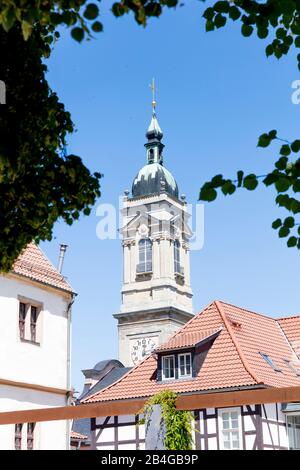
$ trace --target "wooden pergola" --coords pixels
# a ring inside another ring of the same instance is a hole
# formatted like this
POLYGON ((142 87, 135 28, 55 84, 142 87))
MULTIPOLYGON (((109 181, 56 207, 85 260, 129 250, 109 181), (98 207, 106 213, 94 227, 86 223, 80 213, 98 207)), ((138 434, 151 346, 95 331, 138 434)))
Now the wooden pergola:
MULTIPOLYGON (((139 399, 121 400, 94 403, 75 406, 44 408, 5 412, 0 412, 0 425, 34 422, 77 419, 107 416, 113 416, 135 414, 139 414, 148 398, 139 399)), ((230 407, 254 404, 281 403, 300 402, 300 386, 295 387, 250 389, 235 391, 204 393, 195 393, 187 395, 179 395, 177 399, 177 409, 182 410, 194 410, 204 408, 213 408, 230 407)))

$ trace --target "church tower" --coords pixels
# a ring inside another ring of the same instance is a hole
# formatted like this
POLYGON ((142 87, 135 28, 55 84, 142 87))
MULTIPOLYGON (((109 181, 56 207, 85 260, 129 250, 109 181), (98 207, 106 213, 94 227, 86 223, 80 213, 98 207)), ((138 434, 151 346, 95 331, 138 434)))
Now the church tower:
POLYGON ((126 191, 123 201, 122 216, 123 221, 122 228, 124 270, 123 277, 121 312, 114 315, 118 322, 119 350, 119 360, 126 366, 133 366, 145 357, 154 348, 163 342, 192 317, 192 293, 190 282, 189 240, 191 233, 188 223, 189 216, 184 196, 179 200, 177 183, 171 173, 165 168, 163 154, 164 145, 161 141, 163 136, 156 114, 156 103, 153 97, 152 106, 152 119, 146 135, 147 140, 145 144, 147 159, 147 163, 138 173, 133 182, 131 195, 126 191))

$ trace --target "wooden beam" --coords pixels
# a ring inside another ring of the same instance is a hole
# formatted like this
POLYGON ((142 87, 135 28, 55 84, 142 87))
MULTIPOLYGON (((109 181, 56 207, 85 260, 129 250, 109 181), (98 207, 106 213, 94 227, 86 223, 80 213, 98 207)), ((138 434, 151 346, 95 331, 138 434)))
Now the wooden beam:
POLYGON ((228 392, 213 393, 201 394, 197 393, 192 395, 182 395, 177 398, 177 408, 181 410, 193 410, 203 408, 209 408, 230 407, 253 404, 276 403, 300 402, 300 386, 295 387, 279 388, 266 388, 247 390, 228 392))
POLYGON ((75 406, 59 407, 34 409, 17 411, 4 412, 0 412, 0 425, 33 422, 74 419, 89 418, 93 417, 136 414, 142 409, 147 399, 136 399, 138 400, 105 402, 94 403, 75 406))
POLYGON ((0 378, 0 385, 5 385, 19 388, 35 390, 43 392, 50 393, 58 394, 67 396, 72 395, 73 391, 71 390, 62 389, 58 388, 50 387, 40 385, 31 383, 20 382, 3 379, 0 378))
MULTIPOLYGON (((101 402, 74 406, 46 408, 17 411, 5 412, 0 412, 0 425, 20 423, 87 418, 95 417, 137 414, 143 407, 147 399, 142 397, 142 399, 122 400, 107 402, 101 402)), ((300 386, 296 387, 280 388, 266 388, 228 392, 200 393, 179 396, 177 400, 177 408, 183 410, 192 410, 202 408, 208 408, 231 407, 250 404, 300 402, 300 386)))

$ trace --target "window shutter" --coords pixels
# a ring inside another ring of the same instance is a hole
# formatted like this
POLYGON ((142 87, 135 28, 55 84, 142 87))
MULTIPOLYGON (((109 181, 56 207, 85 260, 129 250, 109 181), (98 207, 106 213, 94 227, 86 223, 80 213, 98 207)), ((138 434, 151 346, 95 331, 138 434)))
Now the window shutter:
POLYGON ((161 356, 158 356, 157 363, 157 381, 162 381, 162 361, 161 356))

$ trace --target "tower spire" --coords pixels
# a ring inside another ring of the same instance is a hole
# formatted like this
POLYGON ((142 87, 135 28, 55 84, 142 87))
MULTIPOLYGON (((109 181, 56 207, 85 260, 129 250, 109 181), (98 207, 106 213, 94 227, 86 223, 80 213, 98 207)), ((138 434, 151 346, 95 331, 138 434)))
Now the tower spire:
POLYGON ((164 146, 161 142, 162 136, 163 138, 163 133, 159 125, 158 120, 156 114, 156 107, 157 103, 155 97, 155 90, 156 92, 155 81, 153 77, 150 87, 152 91, 152 116, 151 121, 146 134, 148 141, 145 145, 147 151, 147 155, 148 163, 158 163, 163 164, 163 160, 162 151, 164 146))
POLYGON ((155 98, 155 90, 156 92, 155 85, 155 80, 156 79, 152 78, 152 82, 150 86, 152 91, 152 113, 155 114, 156 104, 157 104, 155 98))

